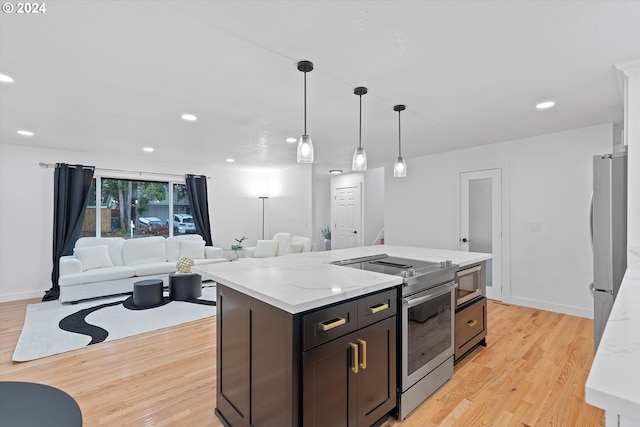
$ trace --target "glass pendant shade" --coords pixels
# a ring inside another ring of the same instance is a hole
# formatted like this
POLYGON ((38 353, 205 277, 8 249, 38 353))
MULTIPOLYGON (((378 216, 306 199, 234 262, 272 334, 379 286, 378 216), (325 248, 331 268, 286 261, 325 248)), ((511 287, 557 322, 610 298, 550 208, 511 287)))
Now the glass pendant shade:
POLYGON ((298 141, 297 154, 297 163, 313 163, 314 159, 314 151, 312 141, 309 135, 302 135, 298 141))
POLYGON ((405 177, 406 177, 406 164, 404 159, 402 156, 398 156, 400 157, 397 157, 394 163, 394 177, 400 178, 405 177))
POLYGON ((352 170, 358 172, 363 172, 367 170, 367 163, 366 154, 364 148, 360 147, 355 150, 352 162, 352 170))

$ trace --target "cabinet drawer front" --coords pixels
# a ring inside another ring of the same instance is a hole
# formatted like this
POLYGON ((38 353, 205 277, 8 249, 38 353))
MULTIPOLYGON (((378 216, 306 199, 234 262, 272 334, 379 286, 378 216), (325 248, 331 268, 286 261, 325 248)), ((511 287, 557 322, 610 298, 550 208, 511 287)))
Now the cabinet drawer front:
POLYGON ((397 311, 397 291, 396 288, 362 298, 358 300, 358 327, 361 328, 377 322, 388 317, 396 315, 397 311))
POLYGON ((357 329, 357 301, 350 302, 341 304, 323 309, 307 314, 303 315, 303 349, 307 350, 351 332, 357 329))
POLYGON ((456 335, 455 339, 456 343, 456 349, 460 348, 468 342, 484 332, 486 329, 486 299, 483 299, 456 313, 455 324, 456 335))

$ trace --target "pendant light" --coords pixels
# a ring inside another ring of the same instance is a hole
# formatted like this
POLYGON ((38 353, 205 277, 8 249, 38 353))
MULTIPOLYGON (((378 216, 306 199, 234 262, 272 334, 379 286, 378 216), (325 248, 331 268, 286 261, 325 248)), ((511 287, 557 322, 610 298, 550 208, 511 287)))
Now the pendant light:
POLYGON ((398 130, 399 140, 398 145, 399 149, 399 153, 397 158, 394 163, 394 177, 401 178, 406 177, 406 164, 404 159, 401 153, 401 137, 400 114, 401 111, 405 110, 405 105, 397 105, 392 108, 398 112, 398 121, 399 125, 398 130))
POLYGON ((354 94, 359 96, 360 100, 359 132, 359 143, 358 147, 355 151, 353 156, 352 165, 352 171, 363 172, 367 170, 367 163, 366 154, 361 144, 362 124, 362 95, 367 94, 368 91, 366 87, 358 87, 354 89, 354 94))
POLYGON ((297 153, 297 163, 313 163, 314 159, 314 153, 312 141, 310 137, 307 133, 306 108, 306 73, 313 70, 313 63, 309 61, 304 60, 297 63, 298 70, 304 73, 304 133, 300 138, 298 142, 297 153))

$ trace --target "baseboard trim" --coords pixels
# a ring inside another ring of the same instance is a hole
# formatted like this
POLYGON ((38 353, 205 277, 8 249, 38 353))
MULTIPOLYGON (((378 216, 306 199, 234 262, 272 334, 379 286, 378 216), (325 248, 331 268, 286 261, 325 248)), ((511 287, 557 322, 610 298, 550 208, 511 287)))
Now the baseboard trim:
POLYGON ((17 293, 7 294, 0 294, 0 303, 7 302, 22 300, 37 298, 42 298, 47 290, 40 290, 38 291, 34 291, 17 293))
POLYGON ((524 298, 518 297, 506 297, 501 301, 505 303, 517 305, 548 311, 591 319, 593 319, 593 310, 591 310, 573 306, 569 306, 524 298))

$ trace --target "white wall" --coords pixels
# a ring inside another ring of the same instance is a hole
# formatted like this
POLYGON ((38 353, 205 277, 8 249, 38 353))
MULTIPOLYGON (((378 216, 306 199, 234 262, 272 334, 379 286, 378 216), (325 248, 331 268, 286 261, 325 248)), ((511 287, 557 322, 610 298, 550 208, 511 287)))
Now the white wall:
MULTIPOLYGON (((640 247, 640 70, 640 65, 637 66, 634 74, 629 76, 627 84, 627 100, 625 116, 627 120, 625 127, 629 155, 628 162, 628 246, 640 247)), ((640 60, 635 63, 640 64, 640 60)))
POLYGON ((384 202, 385 198, 384 175, 385 167, 378 167, 380 168, 369 169, 365 172, 364 179, 364 225, 364 240, 363 244, 367 246, 379 243, 379 235, 384 229, 384 202))
POLYGON ((389 244, 458 249, 459 213, 459 173, 463 171, 497 167, 503 167, 503 221, 511 221, 504 224, 503 246, 509 247, 510 262, 506 262, 503 273, 503 300, 506 302, 592 318, 593 302, 588 286, 592 281, 592 257, 589 229, 589 204, 592 187, 592 155, 613 151, 613 124, 607 124, 519 140, 511 141, 408 160, 408 177, 403 179, 394 179, 389 167, 385 177, 385 242, 389 244), (542 222, 542 232, 529 231, 530 221, 542 222))
MULTIPOLYGON (((257 195, 270 195, 265 204, 265 234, 269 236, 278 231, 286 230, 296 234, 310 237, 311 209, 311 169, 309 165, 301 165, 283 169, 244 169, 233 165, 194 167, 188 160, 163 163, 151 160, 124 159, 114 154, 112 158, 85 153, 40 149, 0 143, 0 302, 42 296, 45 290, 50 288, 52 264, 53 169, 43 169, 38 166, 39 162, 52 163, 61 162, 90 165, 100 168, 153 172, 182 175, 186 173, 209 175, 208 188, 213 241, 216 246, 228 248, 235 243, 234 238, 246 235, 249 239, 246 246, 260 238, 262 225, 262 204, 257 195)), ((138 174, 131 178, 146 179, 138 174)))

